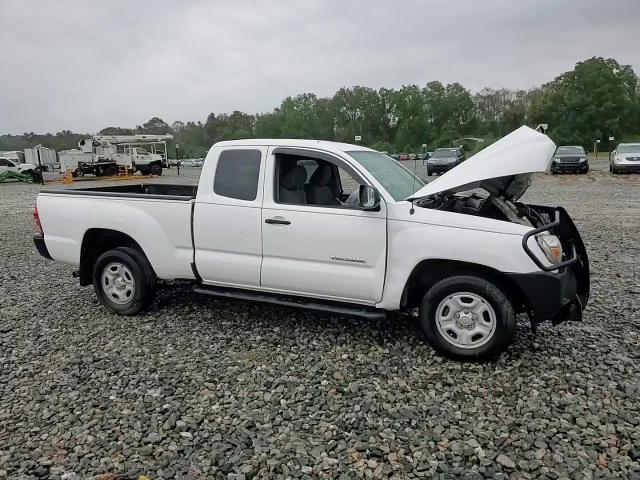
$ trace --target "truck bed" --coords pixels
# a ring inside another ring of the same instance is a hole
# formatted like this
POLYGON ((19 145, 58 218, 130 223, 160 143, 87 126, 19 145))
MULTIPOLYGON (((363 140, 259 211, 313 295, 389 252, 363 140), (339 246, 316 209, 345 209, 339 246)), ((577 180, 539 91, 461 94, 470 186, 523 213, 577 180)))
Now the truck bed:
POLYGON ((43 193, 90 196, 137 198, 162 199, 181 201, 190 201, 196 197, 198 187, 194 185, 154 184, 144 184, 134 184, 98 187, 52 190, 42 190, 43 193))
POLYGON ((41 191, 36 200, 39 217, 44 231, 44 241, 52 259, 78 267, 80 263, 83 241, 89 235, 103 236, 110 231, 125 235, 141 247, 159 279, 193 279, 194 275, 191 266, 193 259, 193 247, 191 229, 192 210, 197 187, 185 185, 149 184, 130 184, 86 188, 62 189, 41 191))

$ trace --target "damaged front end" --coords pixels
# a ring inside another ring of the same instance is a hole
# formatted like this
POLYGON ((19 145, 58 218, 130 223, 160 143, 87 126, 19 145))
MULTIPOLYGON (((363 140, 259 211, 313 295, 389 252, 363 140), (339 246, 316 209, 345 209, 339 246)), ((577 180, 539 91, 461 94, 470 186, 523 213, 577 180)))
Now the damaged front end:
POLYGON ((529 304, 533 306, 530 315, 533 325, 548 319, 555 324, 568 320, 581 320, 583 311, 589 299, 590 291, 590 270, 587 252, 581 237, 573 221, 564 208, 535 205, 525 205, 538 216, 537 227, 526 233, 523 238, 522 244, 525 252, 542 271, 532 274, 512 274, 511 278, 516 282, 529 298, 529 304), (563 257, 558 264, 544 265, 528 246, 528 238, 546 231, 558 238, 562 245, 563 257))
POLYGON ((528 314, 534 331, 539 323, 548 320, 555 324, 568 320, 580 320, 589 298, 590 286, 590 277, 588 256, 581 237, 573 221, 564 208, 527 204, 513 201, 513 196, 506 197, 494 191, 494 193, 487 191, 485 186, 468 191, 439 193, 418 201, 417 205, 421 207, 517 223, 532 228, 522 238, 522 248, 540 270, 536 272, 526 273, 504 273, 522 293, 522 304, 517 306, 518 310, 528 314), (537 240, 545 235, 558 240, 562 246, 554 262, 545 262, 529 247, 529 239, 533 237, 537 240))
POLYGON ((533 328, 542 321, 549 320, 556 324, 566 320, 579 320, 588 301, 590 285, 588 256, 582 240, 571 218, 564 208, 524 204, 518 201, 530 185, 534 174, 548 171, 556 146, 547 136, 523 126, 478 153, 437 179, 424 186, 406 199, 420 207, 482 217, 515 223, 529 228, 522 241, 522 248, 540 270, 528 273, 505 273, 521 293, 518 311, 528 313, 533 328))

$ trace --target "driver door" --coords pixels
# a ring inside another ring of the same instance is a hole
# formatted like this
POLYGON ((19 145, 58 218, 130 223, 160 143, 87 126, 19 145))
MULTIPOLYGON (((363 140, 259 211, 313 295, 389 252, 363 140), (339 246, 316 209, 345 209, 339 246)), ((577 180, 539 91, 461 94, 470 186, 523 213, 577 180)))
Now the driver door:
MULTIPOLYGON (((350 192, 346 185, 351 183, 351 188, 356 189, 366 180, 356 175, 353 179, 335 178, 328 183, 340 185, 340 191, 335 193, 339 201, 337 205, 312 205, 302 199, 284 202, 279 199, 280 165, 287 154, 278 153, 279 149, 271 148, 267 156, 262 221, 263 254, 261 272, 261 286, 267 290, 306 296, 373 305, 381 299, 384 281, 387 243, 386 206, 382 201, 378 211, 363 211, 356 205, 345 204, 350 192)), ((308 171, 302 188, 308 190, 313 172, 307 169, 312 160, 318 160, 316 152, 302 150, 290 157, 308 171)), ((330 158, 323 152, 321 161, 331 163, 346 172, 354 173, 347 163, 338 157, 330 158)))

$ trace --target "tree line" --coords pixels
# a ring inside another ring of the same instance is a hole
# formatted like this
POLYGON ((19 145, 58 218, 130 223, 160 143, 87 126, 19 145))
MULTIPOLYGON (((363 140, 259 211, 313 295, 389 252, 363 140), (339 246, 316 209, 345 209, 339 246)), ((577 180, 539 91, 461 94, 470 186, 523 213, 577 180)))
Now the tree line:
MULTIPOLYGON (((171 133, 180 145, 180 157, 203 157, 211 145, 217 141, 247 138, 303 138, 332 140, 353 143, 356 136, 360 136, 363 144, 388 152, 419 152, 424 143, 430 149, 452 145, 456 139, 467 137, 484 138, 484 146, 524 124, 536 127, 540 122, 550 125, 547 134, 558 144, 580 145, 590 149, 597 139, 606 145, 610 136, 617 140, 640 140, 640 81, 630 65, 621 65, 613 58, 594 57, 576 64, 574 68, 542 86, 528 90, 517 90, 488 88, 472 93, 459 83, 444 84, 438 81, 431 81, 422 86, 409 84, 397 89, 382 88, 378 90, 362 86, 340 89, 330 98, 307 93, 285 98, 279 106, 266 113, 250 114, 239 111, 219 114, 210 113, 205 121, 176 121, 170 124, 157 117, 134 128, 108 127, 101 130, 100 134, 171 133)), ((0 136, 0 150, 22 149, 37 144, 60 150, 76 147, 77 141, 88 136, 63 130, 55 134, 38 135, 33 133, 0 136)))

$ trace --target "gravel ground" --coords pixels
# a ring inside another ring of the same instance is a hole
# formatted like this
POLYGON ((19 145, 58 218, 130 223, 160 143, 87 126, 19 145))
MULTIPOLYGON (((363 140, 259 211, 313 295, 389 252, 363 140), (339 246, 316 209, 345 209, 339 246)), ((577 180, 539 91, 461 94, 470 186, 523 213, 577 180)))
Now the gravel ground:
MULTIPOLYGON (((409 315, 376 322, 197 296, 184 286, 162 290, 147 315, 125 318, 112 315, 99 306, 92 288, 80 288, 69 267, 39 258, 31 243, 31 210, 39 185, 0 184, 0 478, 100 479, 151 478, 439 478, 581 479, 600 478, 640 479, 640 324, 639 235, 640 176, 610 176, 602 159, 590 175, 539 176, 525 200, 565 205, 581 230, 592 261, 592 298, 582 323, 544 326, 534 338, 524 320, 519 323, 516 344, 498 360, 483 365, 463 364, 441 358, 422 340, 418 326, 409 315)), ((178 179, 174 169, 157 181, 196 182, 198 170, 185 168, 178 179)))

